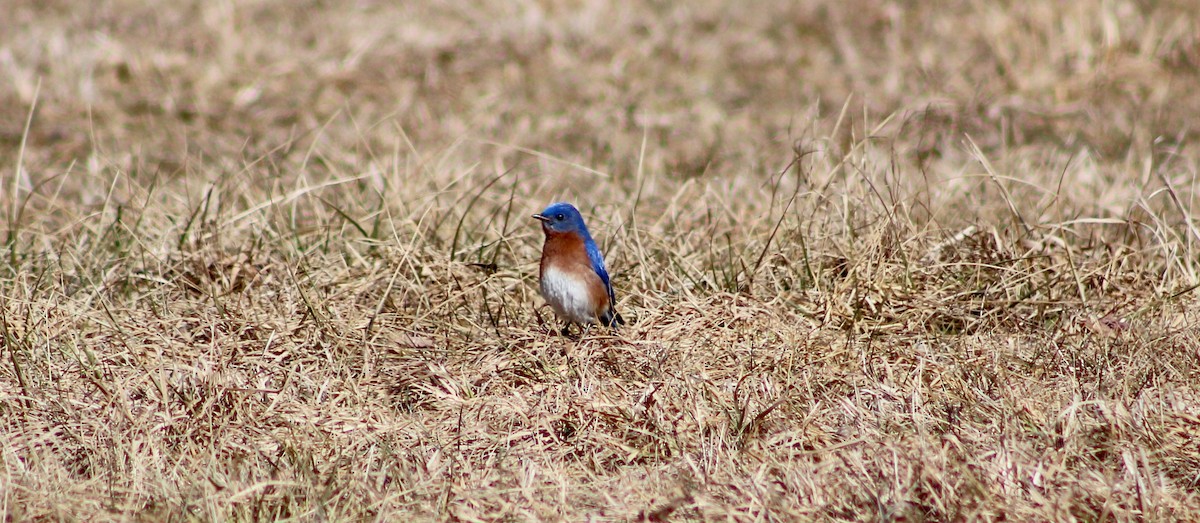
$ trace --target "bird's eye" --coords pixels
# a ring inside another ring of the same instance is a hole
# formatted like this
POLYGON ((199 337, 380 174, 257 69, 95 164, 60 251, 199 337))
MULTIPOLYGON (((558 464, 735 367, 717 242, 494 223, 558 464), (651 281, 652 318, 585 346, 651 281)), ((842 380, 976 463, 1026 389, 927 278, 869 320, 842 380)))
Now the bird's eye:
POLYGON ((566 218, 565 217, 563 214, 560 214, 556 215, 556 220, 561 221, 562 221, 566 218))

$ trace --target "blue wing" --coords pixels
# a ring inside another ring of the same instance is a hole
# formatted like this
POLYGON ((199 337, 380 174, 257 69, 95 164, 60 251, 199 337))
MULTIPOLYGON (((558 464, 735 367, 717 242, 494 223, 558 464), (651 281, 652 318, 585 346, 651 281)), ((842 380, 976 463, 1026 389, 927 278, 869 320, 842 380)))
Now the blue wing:
POLYGON ((584 242, 590 262, 594 271, 604 283, 609 299, 609 306, 607 311, 602 315, 601 320, 607 326, 614 328, 618 325, 624 325, 625 321, 615 309, 616 302, 615 295, 610 279, 605 267, 603 257, 593 240, 589 238, 584 242))
POLYGON ((594 241, 588 239, 585 243, 586 250, 594 272, 601 278, 606 288, 611 304, 615 305, 615 294, 611 285, 609 276, 606 270, 603 257, 594 241))

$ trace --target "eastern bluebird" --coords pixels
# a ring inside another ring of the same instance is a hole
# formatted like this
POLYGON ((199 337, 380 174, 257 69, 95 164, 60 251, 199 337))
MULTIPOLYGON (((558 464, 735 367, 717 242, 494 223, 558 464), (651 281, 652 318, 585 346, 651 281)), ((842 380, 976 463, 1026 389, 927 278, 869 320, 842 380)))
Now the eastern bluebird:
POLYGON ((604 262, 603 256, 589 233, 580 212, 570 203, 554 203, 532 218, 540 220, 545 237, 540 265, 539 278, 541 294, 559 318, 569 325, 574 322, 584 325, 597 323, 614 328, 625 323, 622 317, 614 310, 615 296, 604 262))

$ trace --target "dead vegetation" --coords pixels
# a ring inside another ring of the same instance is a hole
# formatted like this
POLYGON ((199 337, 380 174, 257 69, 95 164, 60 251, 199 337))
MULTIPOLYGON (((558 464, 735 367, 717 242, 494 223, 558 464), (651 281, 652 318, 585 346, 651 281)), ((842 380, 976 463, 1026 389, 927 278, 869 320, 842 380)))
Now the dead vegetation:
POLYGON ((1200 21, 1189 2, 1081 1, 1072 4, 964 1, 951 7, 887 1, 429 3, 425 2, 78 2, 17 0, 0 21, 0 206, 4 219, 0 291, 0 509, 14 520, 634 520, 1200 520, 1200 421, 1196 185, 1200 157, 1192 124, 1200 109, 1200 21), (577 342, 557 336, 534 286, 540 235, 527 216, 557 198, 577 201, 603 246, 628 327, 615 334, 593 330, 577 342))

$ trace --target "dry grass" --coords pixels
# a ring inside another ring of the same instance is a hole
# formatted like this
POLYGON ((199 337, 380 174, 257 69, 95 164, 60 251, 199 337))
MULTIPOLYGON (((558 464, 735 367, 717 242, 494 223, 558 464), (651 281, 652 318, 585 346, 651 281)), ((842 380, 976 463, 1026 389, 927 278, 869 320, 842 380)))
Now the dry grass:
POLYGON ((793 2, 426 2, 15 0, 0 19, 0 213, 5 217, 0 285, 0 508, 10 520, 736 520, 1200 520, 1200 347, 1195 290, 1200 264, 1195 117, 1200 111, 1200 19, 1190 2, 899 2, 872 0, 793 2), (614 335, 594 330, 577 342, 555 336, 534 285, 540 233, 527 216, 557 198, 579 203, 606 252, 628 327, 614 335))

